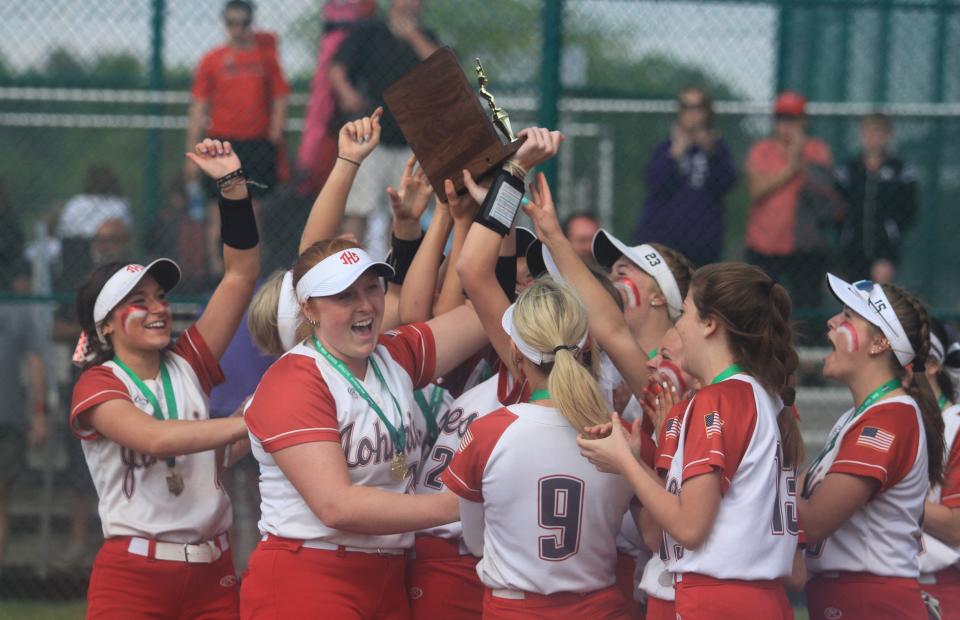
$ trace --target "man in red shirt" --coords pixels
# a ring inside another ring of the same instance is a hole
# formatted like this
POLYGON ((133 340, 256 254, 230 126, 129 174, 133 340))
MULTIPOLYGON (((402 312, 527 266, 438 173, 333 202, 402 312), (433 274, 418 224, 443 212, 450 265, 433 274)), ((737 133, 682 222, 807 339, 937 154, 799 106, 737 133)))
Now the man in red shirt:
POLYGON ((831 200, 828 195, 821 201, 817 194, 832 192, 832 178, 828 169, 832 164, 832 157, 826 142, 806 135, 807 118, 805 112, 806 101, 799 93, 783 92, 774 104, 774 130, 772 136, 761 140, 752 146, 747 157, 746 169, 751 206, 746 227, 745 242, 748 261, 759 266, 788 287, 795 307, 819 307, 820 291, 824 270, 823 253, 812 246, 824 243, 824 239, 810 239, 811 234, 798 236, 798 225, 810 215, 805 212, 797 216, 802 195, 807 199, 822 202, 831 200))
MULTIPOLYGON (((188 152, 205 136, 229 142, 242 161, 248 178, 266 186, 267 190, 254 186, 249 188, 255 200, 277 184, 278 150, 281 146, 290 89, 279 64, 275 37, 269 34, 252 32, 253 4, 245 0, 228 0, 222 12, 228 36, 228 43, 205 54, 198 65, 193 86, 186 141, 188 152)), ((185 165, 185 173, 188 183, 199 181, 199 169, 188 161, 185 165)), ((216 184, 205 178, 208 199, 216 195, 216 184)), ((210 236, 218 234, 219 224, 208 217, 210 236)), ((212 268, 217 271, 217 260, 211 257, 212 268)))

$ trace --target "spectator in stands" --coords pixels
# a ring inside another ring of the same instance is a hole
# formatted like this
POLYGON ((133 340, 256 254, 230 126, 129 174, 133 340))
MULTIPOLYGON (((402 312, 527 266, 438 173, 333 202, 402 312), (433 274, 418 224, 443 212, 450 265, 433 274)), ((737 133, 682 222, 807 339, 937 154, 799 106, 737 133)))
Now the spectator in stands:
POLYGON ((298 150, 297 163, 298 172, 303 175, 302 181, 313 194, 318 193, 334 165, 337 154, 337 138, 340 126, 335 123, 336 102, 329 75, 330 63, 353 28, 358 22, 372 18, 377 10, 376 0, 356 0, 349 2, 338 0, 326 0, 323 10, 323 32, 321 36, 308 105, 304 117, 304 126, 298 150))
MULTIPOLYGON (((10 489, 25 465, 27 447, 41 444, 47 437, 46 380, 43 357, 51 333, 41 331, 42 322, 33 320, 32 305, 7 301, 0 305, 0 392, 4 395, 3 404, 0 408, 0 566, 4 563, 7 536, 10 489), (26 387, 21 380, 25 375, 28 381, 26 387)), ((10 282, 24 282, 29 271, 27 264, 22 260, 15 263, 26 271, 8 263, 3 266, 10 282)), ((5 286, 3 290, 9 293, 10 289, 5 286)))
POLYGON ((861 152, 836 170, 837 187, 846 204, 846 212, 840 239, 844 271, 850 280, 867 278, 880 283, 890 283, 894 278, 903 236, 914 221, 918 208, 916 177, 912 166, 890 154, 890 144, 893 133, 893 125, 889 115, 874 113, 863 117, 860 124, 861 152))
POLYGON ((671 130, 671 136, 656 146, 647 165, 644 176, 647 197, 635 234, 636 243, 658 242, 677 250, 689 258, 696 266, 718 261, 722 251, 724 231, 724 210, 723 199, 736 183, 736 172, 728 147, 714 126, 714 112, 709 94, 700 88, 688 87, 679 92, 677 116, 671 130))
POLYGON ((81 193, 70 198, 66 203, 60 216, 58 234, 61 244, 60 254, 61 266, 54 282, 56 291, 72 291, 95 266, 92 242, 94 237, 103 224, 109 220, 117 221, 129 231, 133 222, 129 205, 116 174, 111 167, 99 163, 90 166, 86 172, 81 193))
MULTIPOLYGON (((430 32, 423 30, 420 24, 422 2, 418 0, 392 0, 385 20, 379 19, 357 24, 330 64, 329 76, 340 114, 337 126, 348 120, 370 114, 376 107, 383 104, 383 92, 394 82, 437 49, 436 37, 430 32)), ((380 144, 360 169, 347 203, 343 231, 365 240, 364 245, 373 256, 384 256, 386 249, 385 240, 386 224, 382 235, 371 226, 368 233, 368 220, 377 212, 381 221, 386 222, 389 204, 385 189, 401 176, 410 152, 390 110, 385 109, 381 121, 382 131, 380 144)))
MULTIPOLYGON (((223 19, 228 35, 228 42, 203 56, 197 69, 193 86, 186 141, 188 152, 205 137, 228 141, 243 163, 247 177, 267 187, 250 186, 250 190, 256 201, 277 184, 279 159, 290 89, 279 63, 275 37, 268 33, 254 33, 252 26, 254 14, 253 4, 245 0, 228 0, 223 11, 223 19)), ((208 209, 208 256, 212 273, 222 273, 222 260, 220 256, 219 223, 212 199, 217 193, 214 181, 204 176, 207 197, 211 199, 208 209)), ((183 170, 190 184, 200 180, 199 169, 188 161, 183 170)))
POLYGON ((830 192, 829 183, 825 183, 823 171, 833 163, 828 145, 821 140, 807 136, 806 100, 800 94, 788 91, 781 94, 775 102, 773 135, 753 144, 747 158, 746 169, 751 205, 746 228, 745 243, 748 261, 758 265, 787 287, 796 307, 818 307, 825 266, 823 248, 819 246, 821 239, 798 236, 798 224, 808 221, 797 216, 801 193, 820 195, 830 192))
POLYGON ((98 265, 129 258, 131 250, 130 244, 131 238, 130 231, 127 225, 122 219, 112 218, 104 221, 98 228, 92 239, 91 246, 91 257, 94 264, 98 265))
POLYGON ((592 244, 594 236, 601 226, 593 213, 586 211, 578 211, 571 214, 563 221, 562 228, 565 235, 570 242, 579 257, 589 263, 593 262, 592 244))
POLYGON ((190 198, 186 190, 183 176, 177 174, 169 183, 165 196, 166 203, 159 211, 153 225, 147 230, 143 231, 142 242, 148 255, 165 256, 174 259, 181 267, 183 274, 178 289, 185 293, 197 293, 207 290, 208 284, 204 223, 189 212, 188 205, 190 198))

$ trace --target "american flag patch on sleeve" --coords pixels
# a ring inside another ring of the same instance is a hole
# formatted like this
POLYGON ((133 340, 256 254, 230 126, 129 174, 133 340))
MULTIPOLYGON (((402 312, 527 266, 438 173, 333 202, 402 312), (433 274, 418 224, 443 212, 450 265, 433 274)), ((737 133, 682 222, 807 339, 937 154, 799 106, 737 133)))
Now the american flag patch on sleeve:
POLYGON ((861 432, 856 442, 856 445, 861 445, 875 449, 882 452, 887 452, 892 446, 895 439, 895 435, 886 431, 873 427, 865 427, 861 432))
POLYGON ((468 429, 462 439, 459 449, 461 451, 465 450, 469 444, 473 441, 473 437, 472 432, 468 429))
POLYGON ((675 418, 668 418, 665 422, 665 437, 668 438, 675 439, 679 437, 681 424, 679 419, 675 418))
POLYGON ((718 412, 712 412, 704 416, 707 437, 722 434, 722 420, 721 420, 718 412))

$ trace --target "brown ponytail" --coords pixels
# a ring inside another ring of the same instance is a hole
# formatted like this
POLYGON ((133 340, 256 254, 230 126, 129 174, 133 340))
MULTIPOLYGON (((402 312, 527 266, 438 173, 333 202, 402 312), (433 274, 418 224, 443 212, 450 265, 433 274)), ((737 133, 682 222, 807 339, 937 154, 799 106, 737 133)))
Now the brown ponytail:
POLYGON ((737 363, 769 391, 779 395, 785 405, 777 418, 785 467, 798 467, 803 461, 804 446, 798 423, 792 407, 795 401, 795 374, 799 360, 793 341, 793 332, 790 320, 792 304, 786 289, 774 281, 760 268, 740 263, 717 263, 700 268, 694 273, 690 286, 695 304, 701 317, 712 316, 723 324, 727 333, 729 346, 737 363))
MULTIPOLYGON (((944 465, 945 442, 944 437, 944 422, 936 399, 924 370, 925 363, 929 354, 930 330, 930 317, 925 307, 914 295, 899 287, 889 284, 883 284, 883 289, 895 312, 916 354, 913 363, 913 373, 909 383, 904 389, 916 402, 920 408, 926 439, 928 458, 928 474, 931 484, 937 484, 942 480, 944 465)), ((891 354, 895 375, 905 379, 906 371, 891 354)))

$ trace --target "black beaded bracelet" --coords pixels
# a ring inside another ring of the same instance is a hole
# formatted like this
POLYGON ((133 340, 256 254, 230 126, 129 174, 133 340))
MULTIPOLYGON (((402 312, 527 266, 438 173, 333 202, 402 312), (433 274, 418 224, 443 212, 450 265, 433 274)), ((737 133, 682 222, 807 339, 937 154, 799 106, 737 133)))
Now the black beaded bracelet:
POLYGON ((246 181, 245 176, 246 176, 242 167, 216 179, 217 188, 223 190, 225 186, 230 186, 235 179, 242 178, 244 183, 246 181))

